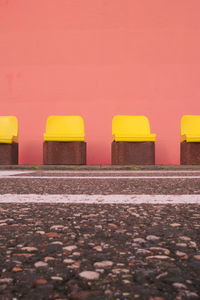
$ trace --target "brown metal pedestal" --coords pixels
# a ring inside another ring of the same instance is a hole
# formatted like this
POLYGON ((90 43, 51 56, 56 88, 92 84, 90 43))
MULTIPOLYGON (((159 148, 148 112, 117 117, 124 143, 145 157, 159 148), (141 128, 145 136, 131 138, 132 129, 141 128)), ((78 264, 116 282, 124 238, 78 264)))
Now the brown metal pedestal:
POLYGON ((185 141, 180 144, 180 163, 184 165, 200 165, 200 142, 185 142, 185 141))
POLYGON ((155 163, 155 143, 153 142, 117 142, 113 141, 112 144, 112 164, 115 165, 154 165, 155 163))
POLYGON ((49 141, 43 143, 43 163, 47 165, 82 165, 86 164, 86 143, 84 142, 57 142, 49 141))
POLYGON ((14 165, 18 164, 18 143, 7 144, 5 143, 0 143, 0 165, 14 165))

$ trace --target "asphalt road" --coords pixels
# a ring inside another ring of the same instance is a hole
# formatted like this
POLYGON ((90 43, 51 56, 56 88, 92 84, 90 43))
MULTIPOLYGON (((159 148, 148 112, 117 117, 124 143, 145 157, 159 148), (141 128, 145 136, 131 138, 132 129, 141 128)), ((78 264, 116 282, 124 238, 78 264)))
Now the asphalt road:
POLYGON ((113 172, 106 171, 100 172, 90 172, 86 171, 76 172, 59 172, 43 171, 38 172, 10 173, 12 175, 3 176, 3 170, 0 174, 0 194, 83 194, 130 194, 172 194, 200 194, 200 172, 195 171, 183 172, 176 172, 159 171, 155 172, 147 171, 137 171, 127 172, 123 171, 113 172))
MULTIPOLYGON (((0 300, 36 299, 79 300, 124 300, 129 299, 168 300, 200 299, 200 196, 197 204, 163 204, 155 205, 147 203, 139 204, 105 204, 55 203, 51 202, 47 203, 0 203, 0 300)), ((69 194, 80 195, 88 194, 92 195, 101 194, 106 195, 121 194, 125 199, 127 195, 135 194, 152 195, 189 195, 197 195, 197 200, 200 193, 200 172, 158 172, 154 173, 140 172, 97 173, 77 172, 35 172, 31 173, 0 173, 0 192, 2 196, 9 193, 11 198, 19 194, 23 195, 30 194, 42 195, 51 194, 56 196, 69 194), (81 178, 94 176, 106 178, 81 178), (72 179, 66 177, 82 177, 72 179)))

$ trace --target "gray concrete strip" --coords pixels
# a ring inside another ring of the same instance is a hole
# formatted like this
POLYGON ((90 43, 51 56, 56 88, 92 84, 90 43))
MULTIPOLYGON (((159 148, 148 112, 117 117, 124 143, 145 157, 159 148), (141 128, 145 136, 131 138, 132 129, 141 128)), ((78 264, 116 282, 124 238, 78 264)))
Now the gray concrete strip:
POLYGON ((88 194, 82 195, 46 195, 28 194, 24 195, 14 194, 5 194, 0 196, 0 203, 54 203, 91 204, 148 204, 200 204, 200 195, 86 195, 88 194))
POLYGON ((11 176, 13 177, 7 176, 2 176, 2 178, 7 179, 63 179, 67 180, 72 179, 74 180, 79 179, 96 179, 100 180, 109 179, 132 179, 130 180, 139 179, 187 179, 200 179, 200 175, 198 176, 175 176, 177 175, 171 176, 166 176, 168 175, 164 176, 11 176))
POLYGON ((173 177, 188 177, 194 178, 200 176, 200 172, 196 171, 165 171, 167 172, 159 171, 39 171, 25 172, 21 172, 17 173, 17 172, 10 173, 2 172, 0 170, 0 178, 6 177, 16 177, 14 176, 21 177, 33 177, 38 178, 42 177, 44 178, 53 177, 51 178, 66 177, 70 178, 73 177, 80 178, 84 177, 91 178, 89 177, 95 178, 100 177, 104 178, 125 177, 123 178, 133 177, 137 178, 138 177, 173 177))
POLYGON ((115 170, 113 171, 120 170, 129 170, 133 171, 142 170, 155 170, 153 171, 162 170, 200 170, 200 166, 198 165, 161 165, 155 164, 157 165, 0 165, 0 170, 54 170, 73 170, 71 171, 78 170, 115 170))

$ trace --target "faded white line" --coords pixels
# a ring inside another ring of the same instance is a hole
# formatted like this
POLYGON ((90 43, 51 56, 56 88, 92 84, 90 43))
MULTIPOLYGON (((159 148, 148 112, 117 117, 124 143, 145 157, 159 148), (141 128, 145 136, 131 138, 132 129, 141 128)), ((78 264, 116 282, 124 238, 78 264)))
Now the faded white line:
POLYGON ((65 180, 74 179, 96 179, 100 180, 105 179, 200 179, 200 175, 198 176, 0 176, 0 179, 67 179, 65 180))
POLYGON ((11 176, 13 175, 24 174, 34 173, 36 171, 16 171, 10 170, 12 171, 0 171, 0 177, 11 176))
MULTIPOLYGON (((108 170, 104 169, 106 170, 38 170, 34 172, 52 173, 77 173, 81 174, 94 173, 108 173, 112 174, 119 173, 200 173, 200 169, 194 170, 173 170, 134 170, 108 170)), ((26 172, 28 172, 27 170, 26 172)))
POLYGON ((5 194, 0 196, 0 204, 3 203, 52 203, 91 204, 200 204, 200 195, 86 195, 88 194, 82 195, 46 195, 26 194, 22 195, 16 194, 5 194))

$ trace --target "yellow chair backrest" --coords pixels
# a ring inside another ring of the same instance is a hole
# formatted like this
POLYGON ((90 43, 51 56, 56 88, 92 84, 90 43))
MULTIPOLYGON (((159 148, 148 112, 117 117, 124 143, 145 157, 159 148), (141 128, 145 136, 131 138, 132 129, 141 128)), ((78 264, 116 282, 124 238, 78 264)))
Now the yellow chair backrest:
POLYGON ((188 135, 186 134, 193 135, 200 135, 200 115, 183 115, 181 119, 181 135, 188 135))
POLYGON ((16 117, 14 116, 0 116, 0 142, 11 143, 14 141, 17 141, 18 133, 18 121, 16 117))
POLYGON ((46 133, 44 134, 45 140, 50 140, 54 141, 58 140, 63 141, 83 141, 85 137, 84 128, 84 121, 82 117, 80 116, 51 116, 47 118, 46 127, 46 133))
POLYGON ((129 135, 135 134, 137 135, 142 134, 140 135, 150 134, 150 126, 147 117, 143 116, 123 116, 118 115, 120 116, 115 116, 113 117, 112 126, 112 134, 117 134, 121 133, 129 135))
POLYGON ((130 116, 118 115, 113 117, 112 124, 112 134, 115 141, 128 141, 132 142, 147 141, 155 141, 155 139, 156 135, 150 133, 150 127, 149 122, 147 117, 143 116, 130 116))
POLYGON ((181 119, 181 142, 185 141, 188 142, 200 142, 200 115, 183 115, 181 119))

